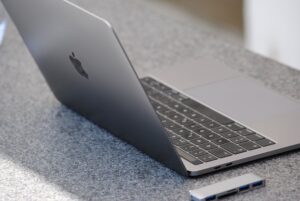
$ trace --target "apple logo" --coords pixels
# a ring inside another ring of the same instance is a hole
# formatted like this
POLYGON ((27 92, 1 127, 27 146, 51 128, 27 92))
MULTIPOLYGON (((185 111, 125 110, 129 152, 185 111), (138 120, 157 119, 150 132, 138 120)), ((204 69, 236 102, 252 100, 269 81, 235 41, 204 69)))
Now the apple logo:
POLYGON ((69 57, 70 60, 78 73, 87 79, 89 79, 89 76, 82 66, 82 65, 81 61, 77 59, 74 52, 72 52, 72 53, 69 57))

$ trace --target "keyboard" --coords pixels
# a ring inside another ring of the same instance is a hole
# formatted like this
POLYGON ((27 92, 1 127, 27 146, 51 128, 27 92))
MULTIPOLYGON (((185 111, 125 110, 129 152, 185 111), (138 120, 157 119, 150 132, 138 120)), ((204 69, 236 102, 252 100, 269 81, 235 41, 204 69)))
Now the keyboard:
POLYGON ((188 97, 150 77, 146 77, 140 80, 147 94, 152 105, 161 121, 161 122, 179 155, 193 164, 197 165, 238 154, 258 149, 275 144, 273 141, 253 131, 223 115, 200 103, 188 97))

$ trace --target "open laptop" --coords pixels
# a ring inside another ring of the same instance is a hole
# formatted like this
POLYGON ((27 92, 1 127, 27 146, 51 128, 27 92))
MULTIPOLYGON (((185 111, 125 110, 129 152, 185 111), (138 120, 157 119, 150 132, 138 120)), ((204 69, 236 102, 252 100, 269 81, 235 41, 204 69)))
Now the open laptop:
POLYGON ((100 126, 107 129, 116 136, 124 140, 163 164, 183 175, 196 176, 287 151, 300 147, 300 126, 298 122, 300 118, 300 103, 279 95, 249 78, 243 76, 210 59, 206 59, 189 63, 184 66, 156 72, 149 76, 138 78, 127 56, 110 24, 105 20, 94 15, 67 1, 59 0, 1 0, 4 4, 51 89, 58 100, 65 105, 100 126))

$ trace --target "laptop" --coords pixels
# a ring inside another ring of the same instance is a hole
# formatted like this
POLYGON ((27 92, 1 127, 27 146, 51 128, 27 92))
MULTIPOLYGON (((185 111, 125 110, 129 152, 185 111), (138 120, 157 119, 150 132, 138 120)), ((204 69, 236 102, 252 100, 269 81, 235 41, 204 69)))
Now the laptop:
POLYGON ((143 77, 137 75, 127 55, 111 25, 104 19, 96 16, 70 2, 62 0, 2 0, 3 3, 54 95, 64 105, 120 138, 169 168, 185 176, 197 176, 295 149, 300 148, 300 106, 299 102, 280 95, 248 77, 242 75, 211 59, 203 59, 172 68, 154 72, 143 77))

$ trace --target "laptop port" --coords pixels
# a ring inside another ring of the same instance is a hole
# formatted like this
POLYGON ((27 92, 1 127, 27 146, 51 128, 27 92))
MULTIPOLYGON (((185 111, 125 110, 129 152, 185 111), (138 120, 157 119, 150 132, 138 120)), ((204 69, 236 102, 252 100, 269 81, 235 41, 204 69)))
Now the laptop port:
POLYGON ((263 184, 263 181, 259 181, 254 183, 253 182, 252 187, 256 188, 257 187, 263 186, 264 182, 263 184))
POLYGON ((240 192, 246 191, 251 187, 248 185, 244 185, 246 186, 241 186, 239 189, 240 192))
POLYGON ((222 168, 220 167, 222 166, 217 166, 213 168, 216 170, 222 168))
POLYGON ((238 193, 238 190, 237 189, 233 189, 233 190, 228 191, 222 195, 218 196, 218 199, 222 199, 228 197, 232 195, 234 195, 238 193))
POLYGON ((224 166, 228 166, 227 167, 232 165, 234 163, 229 163, 224 166))
POLYGON ((204 200, 207 201, 211 201, 216 200, 216 196, 214 195, 209 197, 208 197, 204 200))

